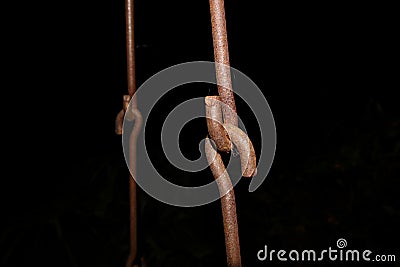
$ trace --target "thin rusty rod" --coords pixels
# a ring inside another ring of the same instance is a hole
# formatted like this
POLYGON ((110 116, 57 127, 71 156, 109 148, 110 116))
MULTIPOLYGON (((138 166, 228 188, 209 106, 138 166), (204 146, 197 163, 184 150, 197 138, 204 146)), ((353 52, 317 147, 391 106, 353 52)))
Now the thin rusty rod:
POLYGON ((229 123, 236 126, 238 125, 238 120, 236 112, 236 108, 232 86, 229 57, 226 23, 225 15, 224 0, 209 0, 211 17, 212 30, 214 53, 216 72, 216 77, 218 85, 218 92, 222 102, 226 104, 223 108, 224 123, 229 123))
POLYGON ((137 139, 140 132, 141 127, 142 123, 142 116, 140 112, 136 109, 127 112, 131 112, 134 119, 135 120, 133 129, 130 135, 129 144, 130 144, 129 155, 129 163, 131 172, 129 177, 130 205, 130 252, 126 263, 126 267, 132 267, 137 255, 137 201, 136 190, 137 186, 135 181, 137 164, 137 139))
MULTIPOLYGON (((136 149, 137 137, 139 133, 142 121, 141 113, 137 109, 136 96, 135 98, 136 86, 135 59, 134 24, 134 0, 125 0, 126 37, 127 65, 128 93, 131 98, 131 110, 127 112, 134 114, 132 119, 135 119, 135 124, 131 134, 129 148, 130 168, 133 173, 129 175, 129 194, 130 216, 130 246, 129 255, 126 263, 126 267, 132 267, 137 256, 137 195, 136 182, 134 178, 136 175, 136 149)), ((126 104, 124 100, 124 109, 126 104)))
MULTIPOLYGON (((136 82, 135 63, 135 59, 134 24, 134 0, 125 0, 125 6, 126 28, 126 37, 127 67, 128 89, 128 94, 133 98, 136 91, 136 82)), ((135 109, 136 107, 136 99, 132 99, 132 108, 135 109)))
POLYGON ((206 157, 213 175, 216 180, 221 197, 221 203, 225 240, 227 259, 227 267, 241 267, 241 260, 239 239, 237 218, 235 198, 232 182, 224 166, 221 156, 212 146, 210 140, 206 137, 205 147, 206 157))
POLYGON ((206 114, 206 118, 209 136, 215 143, 219 151, 229 152, 232 148, 232 144, 228 136, 228 134, 225 130, 223 126, 223 122, 220 98, 217 96, 205 96, 206 114))

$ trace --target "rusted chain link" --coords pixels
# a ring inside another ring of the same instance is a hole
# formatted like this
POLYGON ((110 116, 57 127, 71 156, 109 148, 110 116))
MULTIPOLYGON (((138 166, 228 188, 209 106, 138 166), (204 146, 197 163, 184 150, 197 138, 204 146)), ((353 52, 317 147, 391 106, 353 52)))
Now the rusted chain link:
POLYGON ((251 141, 246 134, 240 128, 228 123, 223 124, 222 119, 222 107, 225 105, 220 101, 218 96, 208 96, 205 98, 206 110, 206 117, 208 130, 210 138, 215 142, 218 150, 225 152, 232 149, 232 141, 235 146, 238 149, 241 161, 242 175, 245 177, 253 177, 256 173, 256 157, 254 148, 251 141))
POLYGON ((206 117, 208 130, 210 138, 215 142, 217 149, 219 149, 218 142, 224 144, 228 141, 230 146, 234 145, 238 149, 241 161, 242 176, 247 177, 253 177, 256 173, 256 156, 254 148, 252 143, 247 134, 237 127, 231 124, 227 123, 222 124, 221 119, 222 107, 224 104, 220 101, 218 96, 208 96, 205 98, 206 108, 206 117))
MULTIPOLYGON (((238 119, 232 86, 229 57, 227 36, 224 4, 224 0, 209 0, 210 6, 216 75, 219 97, 215 96, 208 96, 205 100, 207 125, 210 138, 214 141, 218 150, 227 152, 233 148, 232 142, 237 149, 238 149, 241 161, 242 176, 251 177, 256 174, 256 157, 253 145, 248 137, 243 131, 238 128, 238 119)), ((239 240, 235 198, 231 180, 226 170, 220 155, 212 146, 208 137, 205 144, 206 155, 210 168, 217 183, 221 196, 221 201, 223 220, 228 267, 241 267, 241 262, 240 247, 239 240)))

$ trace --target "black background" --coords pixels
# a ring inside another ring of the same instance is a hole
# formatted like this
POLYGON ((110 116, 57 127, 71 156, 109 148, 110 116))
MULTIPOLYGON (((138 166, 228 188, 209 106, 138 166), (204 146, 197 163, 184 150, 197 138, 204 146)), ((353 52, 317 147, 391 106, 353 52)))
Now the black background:
MULTIPOLYGON (((278 140, 275 160, 269 175, 263 185, 254 193, 247 193, 248 181, 241 181, 235 189, 243 266, 265 266, 269 264, 257 262, 256 253, 266 245, 272 249, 313 249, 335 247, 336 239, 345 238, 352 249, 369 249, 378 254, 396 254, 397 262, 400 257, 398 244, 400 216, 399 187, 399 115, 396 74, 397 27, 394 6, 332 3, 318 4, 290 3, 274 4, 257 1, 225 1, 231 65, 248 75, 262 90, 274 114, 278 140)), ((123 266, 128 252, 128 174, 122 152, 121 137, 114 134, 114 118, 122 106, 122 95, 127 92, 126 83, 125 22, 123 1, 70 1, 19 7, 10 29, 11 50, 4 52, 12 59, 7 67, 14 74, 10 88, 12 109, 7 111, 4 125, 7 136, 5 146, 12 143, 12 149, 3 151, 7 158, 3 180, 4 226, 1 233, 0 266, 123 266)), ((139 254, 152 266, 225 266, 225 249, 219 202, 196 208, 178 208, 160 203, 139 190, 139 254)), ((138 0, 135 4, 135 27, 137 78, 138 86, 157 72, 178 63, 200 60, 213 61, 213 51, 208 1, 163 1, 157 2, 138 0)), ((216 94, 216 89, 211 86, 185 86, 160 103, 159 118, 155 118, 153 135, 158 139, 158 127, 170 110, 183 98, 216 94)), ((183 150, 189 158, 198 155, 198 141, 207 134, 205 121, 198 120, 182 133, 183 150)), ((241 114, 247 109, 239 103, 238 110, 256 146, 260 138, 251 116, 241 114)), ((198 175, 180 175, 180 182, 189 185, 213 180, 209 171, 198 175)), ((171 177, 178 173, 165 161, 159 160, 159 167, 171 177)), ((294 263, 290 266, 307 266, 312 263, 294 263)), ((346 263, 334 262, 333 266, 346 266, 346 263)), ((157 143, 150 149, 157 154, 157 143)))

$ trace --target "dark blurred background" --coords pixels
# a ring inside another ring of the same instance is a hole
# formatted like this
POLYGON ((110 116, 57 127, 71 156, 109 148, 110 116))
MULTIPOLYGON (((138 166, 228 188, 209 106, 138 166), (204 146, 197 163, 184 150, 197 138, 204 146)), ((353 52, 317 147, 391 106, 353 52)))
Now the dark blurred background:
MULTIPOLYGON (((268 177, 260 188, 253 193, 247 192, 249 182, 243 179, 235 188, 243 266, 310 266, 309 262, 301 263, 259 262, 255 254, 266 245, 272 249, 325 249, 336 246, 336 239, 346 238, 349 249, 369 249, 375 254, 396 254, 397 263, 385 263, 384 266, 399 266, 400 208, 399 188, 400 130, 396 52, 398 46, 395 7, 372 3, 279 4, 259 1, 235 1, 225 2, 231 65, 248 75, 262 90, 273 112, 277 129, 277 145, 275 159, 268 177)), ((103 0, 29 4, 17 17, 26 19, 12 30, 16 51, 8 53, 16 60, 8 68, 16 71, 17 75, 12 84, 16 109, 6 112, 17 115, 13 123, 4 127, 15 139, 11 152, 5 152, 11 172, 4 172, 2 191, 4 205, 0 238, 0 266, 124 266, 129 246, 128 172, 122 153, 121 137, 114 134, 114 120, 122 105, 122 95, 127 94, 124 1, 103 0)), ((139 253, 150 266, 225 266, 225 248, 219 201, 197 208, 178 208, 161 203, 139 190, 139 253)), ((208 1, 151 1, 137 0, 135 4, 135 27, 137 80, 138 86, 159 71, 175 64, 196 60, 213 61, 213 49, 208 1)), ((213 86, 192 85, 178 88, 159 103, 152 133, 157 139, 163 118, 185 97, 201 97, 217 93, 213 86)), ((197 120, 184 129, 181 136, 184 154, 191 158, 198 156, 198 143, 207 133, 205 121, 197 120)), ((238 110, 258 151, 260 138, 257 126, 251 116, 245 114, 246 106, 239 104, 238 110)), ((188 185, 208 182, 213 179, 209 170, 201 174, 179 173, 179 182, 188 185)), ((161 155, 157 165, 169 177, 177 176, 178 172, 161 155)), ((353 266, 357 263, 325 261, 326 266, 353 266)), ((156 154, 162 148, 155 142, 150 149, 156 154)))

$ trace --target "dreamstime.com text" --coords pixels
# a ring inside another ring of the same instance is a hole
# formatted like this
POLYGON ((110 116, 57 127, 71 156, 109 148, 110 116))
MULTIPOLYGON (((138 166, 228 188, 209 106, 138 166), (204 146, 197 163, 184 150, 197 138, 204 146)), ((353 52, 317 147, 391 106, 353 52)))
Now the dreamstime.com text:
POLYGON ((323 260, 332 261, 343 261, 358 262, 362 261, 385 262, 395 262, 397 257, 393 254, 384 254, 376 255, 370 250, 344 249, 347 245, 347 241, 343 238, 337 239, 337 248, 328 247, 328 249, 318 251, 314 250, 304 250, 300 251, 294 250, 280 250, 268 249, 267 245, 262 249, 257 252, 257 256, 258 260, 263 261, 325 261, 323 260))

